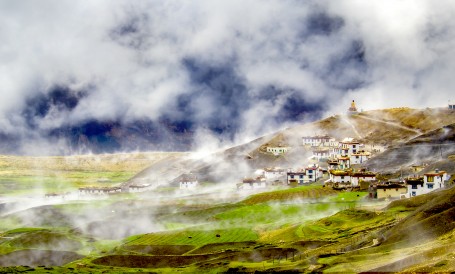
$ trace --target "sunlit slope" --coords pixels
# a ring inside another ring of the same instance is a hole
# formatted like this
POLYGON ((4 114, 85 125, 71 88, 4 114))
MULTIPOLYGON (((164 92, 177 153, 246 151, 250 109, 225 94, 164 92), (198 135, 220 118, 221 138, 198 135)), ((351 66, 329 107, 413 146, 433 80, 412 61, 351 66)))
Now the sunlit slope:
MULTIPOLYGON (((154 182, 159 178, 161 183, 169 181, 186 172, 192 172, 198 175, 203 181, 215 181, 221 178, 229 178, 235 169, 237 179, 250 174, 247 170, 252 169, 276 166, 287 167, 304 164, 311 155, 311 151, 302 147, 302 137, 307 136, 327 134, 340 140, 347 137, 355 138, 366 144, 379 145, 391 147, 415 140, 426 142, 425 136, 439 130, 443 130, 443 127, 455 123, 455 112, 447 109, 429 109, 396 108, 389 109, 366 111, 353 115, 335 115, 316 122, 303 124, 289 128, 261 137, 250 142, 221 151, 207 151, 203 154, 194 154, 190 157, 171 157, 155 163, 133 178, 131 182, 149 181, 154 182), (289 152, 282 156, 277 156, 266 152, 266 147, 279 145, 290 146, 289 152)), ((231 183, 236 179, 232 178, 231 183)))
POLYGON ((430 142, 434 143, 439 141, 438 136, 442 136, 447 130, 445 127, 455 123, 455 112, 447 109, 428 109, 395 108, 389 109, 366 111, 352 115, 335 115, 316 122, 304 124, 283 130, 264 138, 265 142, 248 152, 248 163, 252 166, 256 167, 273 166, 291 166, 298 161, 303 161, 311 156, 311 151, 305 150, 302 146, 302 137, 307 136, 322 135, 326 134, 340 140, 348 137, 356 139, 363 143, 371 145, 380 145, 388 148, 414 141, 424 143, 430 142), (265 152, 267 146, 277 146, 279 145, 290 146, 291 150, 283 156, 276 156, 265 152))

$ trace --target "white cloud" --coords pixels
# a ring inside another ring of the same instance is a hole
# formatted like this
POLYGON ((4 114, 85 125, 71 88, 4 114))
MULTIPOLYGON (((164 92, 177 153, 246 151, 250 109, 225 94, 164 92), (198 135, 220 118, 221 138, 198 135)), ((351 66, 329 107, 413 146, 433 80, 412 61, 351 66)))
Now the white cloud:
POLYGON ((285 90, 295 90, 309 103, 319 104, 324 99, 331 108, 328 112, 343 111, 350 100, 355 99, 364 109, 407 105, 415 107, 440 106, 453 96, 455 56, 454 24, 451 17, 455 10, 455 5, 450 1, 367 1, 355 0, 333 1, 200 1, 187 2, 175 1, 106 1, 86 2, 64 1, 0 1, 0 113, 0 126, 7 132, 25 124, 21 117, 27 98, 38 92, 45 93, 54 85, 66 85, 76 90, 89 86, 93 87, 74 109, 61 111, 54 108, 38 124, 45 128, 80 121, 88 118, 132 120, 145 117, 156 120, 164 113, 172 113, 177 106, 176 98, 183 93, 193 97, 200 91, 205 95, 194 102, 192 118, 204 121, 209 117, 217 114, 217 105, 224 104, 209 96, 220 91, 206 85, 192 82, 190 72, 182 63, 185 58, 190 58, 204 65, 216 67, 230 66, 245 87, 246 96, 239 96, 240 100, 249 100, 247 109, 240 109, 242 135, 260 134, 277 127, 272 117, 284 103, 278 99, 275 106, 270 106, 271 102, 261 98, 264 88, 271 86, 285 90), (351 60, 347 60, 354 40, 365 50, 360 66, 351 60), (322 29, 313 33, 308 21, 311 16, 316 16, 316 25, 311 27, 322 29), (317 21, 318 14, 327 14, 327 18, 338 18, 333 21, 317 21), (266 118, 253 119, 256 114, 266 118))

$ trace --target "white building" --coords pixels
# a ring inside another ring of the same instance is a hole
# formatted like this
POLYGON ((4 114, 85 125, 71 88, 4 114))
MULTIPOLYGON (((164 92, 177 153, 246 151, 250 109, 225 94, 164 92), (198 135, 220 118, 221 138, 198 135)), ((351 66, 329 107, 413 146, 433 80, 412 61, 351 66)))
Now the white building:
POLYGON ((280 146, 267 146, 267 152, 276 155, 281 155, 287 153, 289 149, 289 147, 278 145, 280 146))
POLYGON ((287 173, 287 183, 290 184, 294 182, 301 185, 302 184, 315 182, 321 178, 322 178, 323 172, 321 168, 317 165, 313 165, 306 167, 306 168, 295 171, 289 170, 287 173))
POLYGON ((306 174, 304 170, 300 170, 298 171, 288 171, 287 174, 287 184, 290 185, 294 183, 301 185, 305 183, 305 174, 306 174))
POLYGON ((351 172, 343 170, 330 170, 329 173, 330 178, 329 180, 334 183, 350 183, 351 181, 351 172))
POLYGON ((302 142, 304 146, 338 146, 338 142, 333 138, 330 137, 326 135, 322 136, 308 136, 302 137, 302 142))
POLYGON ((286 176, 286 170, 282 168, 276 167, 272 167, 274 168, 265 168, 263 174, 266 181, 269 182, 277 180, 284 180, 284 179, 286 176))
POLYGON ((361 151, 357 151, 359 152, 353 153, 350 156, 350 163, 353 164, 361 164, 365 162, 369 159, 371 155, 370 152, 361 151))
POLYGON ((328 169, 331 170, 343 170, 348 169, 351 167, 350 162, 350 157, 346 157, 342 156, 337 158, 332 158, 328 160, 328 169))
POLYGON ((309 167, 305 168, 305 173, 306 177, 305 178, 307 182, 315 182, 321 178, 322 178, 323 174, 323 172, 321 168, 317 165, 313 165, 311 166, 307 166, 309 167))
POLYGON ((198 180, 196 176, 192 174, 183 174, 179 179, 179 188, 182 189, 192 189, 196 188, 199 184, 198 180))
POLYGON ((360 151, 361 146, 359 142, 349 138, 344 140, 340 143, 344 153, 346 153, 342 155, 349 155, 349 156, 358 152, 359 151, 360 151))
POLYGON ((422 177, 416 178, 408 178, 406 181, 408 192, 407 197, 412 197, 421 195, 429 193, 437 189, 443 188, 445 187, 445 183, 449 178, 447 172, 443 171, 436 170, 433 172, 425 173, 423 179, 422 177))
POLYGON ((362 171, 358 172, 354 172, 351 176, 351 185, 354 186, 359 186, 361 181, 369 182, 376 181, 376 174, 372 172, 369 172, 362 171))
POLYGON ((312 158, 318 161, 324 160, 330 158, 331 154, 329 149, 314 149, 312 158))

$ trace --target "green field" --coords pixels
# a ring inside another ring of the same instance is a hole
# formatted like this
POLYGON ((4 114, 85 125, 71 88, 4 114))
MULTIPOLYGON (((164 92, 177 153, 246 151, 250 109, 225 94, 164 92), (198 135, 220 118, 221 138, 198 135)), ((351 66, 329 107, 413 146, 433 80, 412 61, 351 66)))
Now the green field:
POLYGON ((150 165, 174 154, 175 153, 163 153, 158 152, 152 153, 111 154, 99 155, 55 156, 38 157, 22 156, 0 155, 0 194, 5 195, 32 194, 57 193, 63 193, 76 190, 80 187, 89 186, 111 186, 126 181, 143 169, 150 165))
POLYGON ((154 233, 136 236, 126 239, 125 245, 186 245, 201 246, 214 243, 235 242, 243 242, 254 241, 258 239, 258 234, 249 229, 241 228, 233 228, 231 229, 207 230, 208 231, 195 230, 197 231, 190 230, 186 230, 172 233, 166 232, 154 233))

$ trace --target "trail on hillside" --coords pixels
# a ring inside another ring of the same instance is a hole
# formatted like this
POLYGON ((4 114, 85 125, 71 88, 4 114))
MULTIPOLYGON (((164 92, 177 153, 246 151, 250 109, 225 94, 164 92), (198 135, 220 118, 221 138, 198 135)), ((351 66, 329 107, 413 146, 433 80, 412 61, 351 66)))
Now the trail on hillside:
POLYGON ((374 118, 365 116, 363 115, 359 115, 355 117, 357 117, 365 120, 369 120, 377 122, 386 124, 392 126, 409 131, 413 132, 417 135, 420 135, 424 133, 420 130, 417 130, 413 128, 405 126, 401 124, 397 123, 374 118))
POLYGON ((361 139, 363 138, 357 130, 354 124, 352 124, 348 117, 344 115, 342 115, 341 118, 342 120, 352 127, 352 128, 354 132, 360 140, 361 139))

